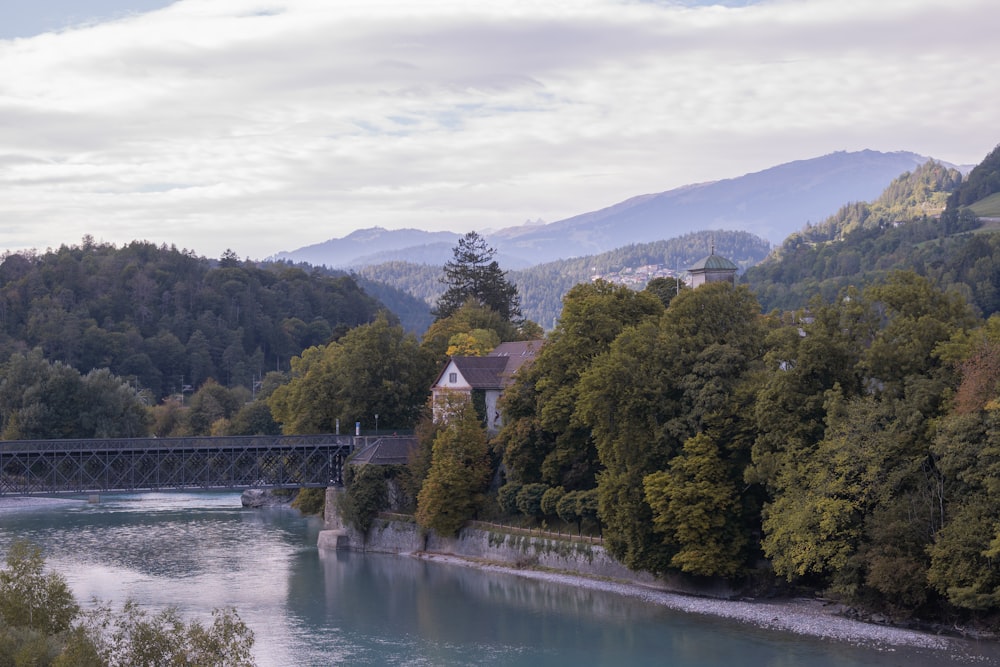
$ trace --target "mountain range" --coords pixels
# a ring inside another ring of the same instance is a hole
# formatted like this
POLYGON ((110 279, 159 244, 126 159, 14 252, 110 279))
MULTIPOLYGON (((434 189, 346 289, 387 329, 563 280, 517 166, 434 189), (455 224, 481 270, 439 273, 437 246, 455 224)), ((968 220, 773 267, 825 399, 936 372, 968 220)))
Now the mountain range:
MULTIPOLYGON (((909 152, 882 152, 865 150, 853 152, 841 151, 815 158, 790 162, 739 177, 685 186, 659 193, 636 196, 606 208, 546 224, 529 224, 482 233, 497 251, 497 259, 504 268, 517 269, 555 260, 601 253, 630 244, 673 238, 692 232, 714 229, 749 231, 777 245, 805 225, 823 220, 847 202, 872 201, 898 176, 927 162, 928 157, 909 152)), ((270 259, 324 265, 333 268, 350 268, 398 260, 442 266, 451 256, 451 250, 461 234, 450 232, 428 232, 412 229, 390 230, 376 227, 357 231, 340 238, 277 254, 270 259)))

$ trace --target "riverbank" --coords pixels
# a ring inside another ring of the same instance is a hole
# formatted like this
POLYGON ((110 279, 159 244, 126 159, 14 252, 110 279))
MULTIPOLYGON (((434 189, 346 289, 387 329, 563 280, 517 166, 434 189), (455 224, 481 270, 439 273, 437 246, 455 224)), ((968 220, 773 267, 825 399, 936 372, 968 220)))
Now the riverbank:
POLYGON ((881 651, 904 647, 971 656, 970 664, 1000 664, 1000 647, 992 637, 979 644, 947 633, 937 634, 849 618, 845 606, 814 599, 740 599, 736 591, 720 585, 694 584, 680 576, 667 580, 628 570, 612 559, 601 546, 569 544, 557 540, 508 534, 499 531, 464 528, 457 537, 445 538, 422 531, 411 521, 383 518, 378 519, 366 536, 342 524, 336 513, 329 511, 338 501, 334 493, 327 497, 326 531, 320 533, 318 543, 321 549, 345 549, 400 554, 427 560, 553 582, 581 588, 600 590, 640 599, 678 611, 724 618, 769 630, 849 643, 881 651), (976 647, 984 649, 994 657, 986 660, 980 658, 976 647))
POLYGON ((417 558, 494 572, 506 572, 522 577, 609 592, 639 599, 682 612, 714 616, 751 624, 765 629, 845 642, 881 650, 891 650, 895 647, 909 647, 954 653, 964 652, 961 640, 850 619, 842 615, 844 610, 841 606, 810 599, 792 599, 776 601, 742 601, 699 597, 666 591, 642 584, 604 580, 573 574, 535 569, 524 569, 506 564, 465 558, 448 554, 413 551, 410 555, 417 558))

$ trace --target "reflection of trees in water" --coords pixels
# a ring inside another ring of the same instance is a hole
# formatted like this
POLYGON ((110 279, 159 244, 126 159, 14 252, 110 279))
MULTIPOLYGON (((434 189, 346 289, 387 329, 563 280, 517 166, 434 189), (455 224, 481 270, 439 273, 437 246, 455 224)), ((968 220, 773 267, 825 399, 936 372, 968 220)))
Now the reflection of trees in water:
POLYGON ((66 512, 24 512, 4 517, 5 530, 0 535, 0 548, 6 548, 13 534, 45 546, 46 557, 52 562, 99 564, 131 571, 144 577, 194 577, 215 573, 228 573, 254 566, 254 553, 265 553, 274 546, 283 546, 290 538, 289 519, 296 515, 293 510, 258 512, 246 512, 234 507, 210 508, 198 507, 148 511, 137 502, 137 511, 111 507, 107 510, 66 512))
MULTIPOLYGON (((417 636, 437 642, 454 643, 482 642, 520 645, 530 642, 541 647, 584 641, 599 649, 622 648, 622 641, 629 641, 622 628, 640 620, 642 626, 671 612, 623 596, 519 577, 511 574, 486 572, 455 565, 430 562, 408 557, 344 552, 320 552, 326 597, 301 595, 302 589, 293 583, 290 589, 289 606, 303 606, 299 613, 309 616, 317 610, 304 606, 323 605, 332 624, 362 632, 381 632, 394 636, 417 636)), ((315 581, 310 574, 303 573, 303 583, 315 581)))

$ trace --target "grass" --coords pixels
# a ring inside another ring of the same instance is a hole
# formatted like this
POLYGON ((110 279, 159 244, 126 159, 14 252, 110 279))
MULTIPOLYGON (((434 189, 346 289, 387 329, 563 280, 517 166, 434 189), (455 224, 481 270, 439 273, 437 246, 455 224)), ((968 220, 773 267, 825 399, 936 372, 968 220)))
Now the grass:
POLYGON ((1000 217, 1000 193, 995 193, 975 203, 969 207, 978 217, 1000 217))

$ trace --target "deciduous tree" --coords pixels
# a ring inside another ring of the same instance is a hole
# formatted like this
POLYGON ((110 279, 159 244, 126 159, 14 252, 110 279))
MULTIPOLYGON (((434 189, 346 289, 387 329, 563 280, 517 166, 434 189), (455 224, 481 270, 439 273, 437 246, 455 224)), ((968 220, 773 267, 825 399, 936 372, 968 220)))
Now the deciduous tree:
POLYGON ((656 530, 676 552, 671 559, 671 566, 694 575, 734 577, 746 566, 748 537, 742 520, 737 481, 727 467, 719 448, 707 435, 701 433, 685 441, 681 453, 672 460, 667 470, 655 472, 643 479, 646 499, 653 511, 653 523, 656 530))
POLYGON ((463 394, 447 397, 441 413, 447 423, 434 440, 431 467, 418 495, 416 518, 421 526, 432 529, 443 535, 455 535, 465 522, 473 518, 481 505, 490 473, 486 436, 472 403, 463 394))
POLYGON ((374 415, 378 414, 380 423, 390 428, 411 428, 420 415, 435 370, 430 356, 420 349, 416 339, 397 325, 391 324, 385 314, 381 314, 373 323, 354 328, 337 342, 308 349, 292 360, 292 380, 275 390, 268 399, 272 414, 287 434, 334 432, 338 418, 345 426, 358 421, 374 426, 374 415))
POLYGON ((534 362, 522 370, 501 401, 505 424, 498 436, 497 441, 510 477, 523 483, 540 482, 572 490, 592 488, 600 466, 589 429, 576 415, 580 391, 580 379, 597 357, 605 352, 622 330, 648 319, 656 319, 664 311, 661 302, 650 293, 636 292, 624 286, 597 281, 575 287, 565 296, 562 316, 557 327, 549 336, 534 362))
POLYGON ((13 543, 6 556, 6 567, 0 571, 0 618, 7 626, 28 628, 47 635, 57 634, 69 629, 79 610, 78 606, 64 577, 58 573, 45 570, 45 563, 40 547, 22 540, 13 543))

